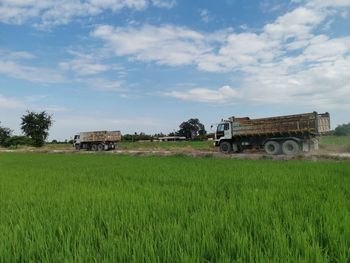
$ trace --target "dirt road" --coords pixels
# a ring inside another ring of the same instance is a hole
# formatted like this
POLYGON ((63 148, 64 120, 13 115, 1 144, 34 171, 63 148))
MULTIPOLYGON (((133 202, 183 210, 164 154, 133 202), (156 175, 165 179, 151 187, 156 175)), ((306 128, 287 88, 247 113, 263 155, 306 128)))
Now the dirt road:
POLYGON ((346 160, 350 161, 350 153, 342 153, 319 151, 314 152, 310 153, 301 153, 297 155, 287 156, 289 155, 268 155, 263 152, 248 152, 233 154, 223 154, 219 152, 205 151, 195 151, 185 152, 165 150, 119 150, 103 152, 80 151, 72 150, 45 150, 41 149, 23 150, 16 150, 0 149, 0 152, 6 153, 7 152, 20 152, 49 153, 58 153, 65 154, 63 153, 86 154, 112 154, 121 155, 150 156, 166 156, 183 155, 197 157, 212 157, 230 159, 238 159, 257 160, 261 159, 272 160, 310 160, 314 161, 321 160, 346 160))

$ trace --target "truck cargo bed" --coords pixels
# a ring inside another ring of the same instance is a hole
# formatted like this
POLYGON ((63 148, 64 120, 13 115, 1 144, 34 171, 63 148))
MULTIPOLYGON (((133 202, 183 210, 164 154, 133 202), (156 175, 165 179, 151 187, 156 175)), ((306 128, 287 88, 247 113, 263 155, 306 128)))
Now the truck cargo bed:
POLYGON ((229 119, 232 123, 232 136, 256 136, 293 135, 297 135, 307 133, 317 135, 330 131, 330 118, 329 113, 319 114, 316 112, 311 112, 313 113, 308 113, 275 117, 255 119, 245 118, 237 118, 233 117, 229 119))
POLYGON ((119 131, 95 131, 91 132, 81 132, 80 135, 80 141, 83 142, 113 142, 120 141, 121 139, 121 132, 119 131))

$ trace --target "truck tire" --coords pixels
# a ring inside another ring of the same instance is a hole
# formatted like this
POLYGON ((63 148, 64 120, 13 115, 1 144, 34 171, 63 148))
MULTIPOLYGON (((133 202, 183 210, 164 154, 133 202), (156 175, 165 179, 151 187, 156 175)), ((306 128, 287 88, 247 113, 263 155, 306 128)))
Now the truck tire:
POLYGON ((228 154, 232 152, 232 144, 228 142, 221 142, 220 145, 220 151, 223 153, 228 154))
POLYGON ((265 143, 264 148, 265 152, 268 154, 273 155, 277 155, 281 153, 281 145, 276 141, 269 141, 265 143))
POLYGON ((104 151, 105 147, 104 144, 98 144, 97 149, 99 151, 104 151))
POLYGON ((283 141, 282 148, 283 154, 289 155, 293 155, 298 153, 300 151, 300 147, 298 143, 296 141, 292 140, 288 140, 284 142, 283 141))
POLYGON ((96 144, 92 144, 91 149, 93 151, 97 151, 98 148, 96 144))
POLYGON ((75 147, 75 149, 79 151, 81 149, 80 144, 76 144, 75 147))

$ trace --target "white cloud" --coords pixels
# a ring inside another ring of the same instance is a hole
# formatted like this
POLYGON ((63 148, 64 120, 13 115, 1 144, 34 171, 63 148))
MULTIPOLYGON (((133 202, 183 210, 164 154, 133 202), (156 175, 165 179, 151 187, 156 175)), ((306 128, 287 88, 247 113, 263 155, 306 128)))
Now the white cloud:
POLYGON ((182 65, 196 65, 199 69, 207 71, 228 71, 246 65, 255 64, 260 61, 266 61, 271 60, 278 55, 279 41, 267 37, 267 34, 243 33, 239 34, 233 33, 229 30, 225 30, 209 34, 205 34, 183 27, 167 25, 160 26, 146 25, 139 27, 114 27, 107 25, 100 25, 92 32, 92 36, 103 40, 108 48, 117 56, 129 56, 130 60, 134 60, 146 62, 154 62, 161 65, 177 66, 182 65))
MULTIPOLYGON (((303 104, 326 105, 334 107, 344 107, 344 100, 350 100, 349 84, 350 37, 333 38, 324 34, 320 35, 316 29, 328 27, 332 28, 332 17, 344 11, 339 8, 350 6, 350 0, 337 0, 331 1, 312 0, 298 2, 303 4, 261 27, 261 29, 254 32, 237 33, 230 29, 209 33, 201 32, 185 27, 170 25, 130 25, 126 27, 115 27, 107 25, 97 26, 91 35, 103 42, 110 54, 127 57, 131 61, 138 61, 160 65, 175 66, 191 65, 203 71, 216 72, 232 72, 237 71, 242 73, 241 86, 239 90, 225 86, 217 89, 203 88, 190 88, 184 91, 174 90, 165 94, 182 100, 212 103, 221 102, 228 102, 233 98, 239 98, 244 101, 267 102, 272 103, 293 102, 303 104)), ((20 23, 31 17, 40 17, 39 25, 68 24, 74 17, 95 16, 106 10, 117 11, 123 8, 144 9, 151 3, 155 6, 169 8, 174 6, 175 1, 144 0, 91 0, 86 2, 57 0, 46 1, 0 0, 0 20, 4 20, 5 15, 13 19, 23 12, 16 22, 20 23), (2 7, 14 8, 3 14, 2 7), (62 4, 59 8, 56 3, 62 4)), ((0 73, 14 77, 39 82, 54 82, 62 78, 59 73, 54 74, 50 70, 24 65, 20 60, 36 58, 28 53, 14 52, 0 59, 0 73)), ((101 62, 100 58, 90 55, 75 55, 74 59, 63 61, 59 64, 61 69, 73 72, 80 77, 96 75, 113 69, 112 65, 101 62)), ((98 78, 91 78, 91 88, 110 91, 119 91, 123 89, 123 82, 118 80, 107 80, 98 78)), ((203 9, 203 18, 209 13, 203 9)))
POLYGON ((114 27, 107 25, 103 25, 99 26, 92 32, 92 36, 103 40, 108 48, 113 51, 116 56, 128 56, 132 60, 136 60, 146 62, 154 62, 158 64, 173 66, 186 65, 195 65, 201 70, 214 72, 238 70, 245 66, 249 66, 271 61, 277 58, 287 49, 284 45, 288 45, 289 50, 299 49, 303 47, 307 44, 307 40, 312 37, 311 31, 322 22, 326 15, 322 12, 302 7, 300 7, 282 16, 278 17, 274 23, 267 24, 260 33, 235 33, 230 30, 225 30, 208 34, 196 31, 183 27, 167 25, 157 26, 149 25, 145 25, 141 27, 114 27))
POLYGON ((75 59, 75 60, 70 61, 66 62, 62 62, 59 64, 62 69, 66 70, 70 70, 76 72, 80 75, 92 75, 107 71, 109 68, 109 66, 105 64, 95 63, 89 63, 88 61, 75 59))
POLYGON ((342 10, 335 11, 330 8, 348 6, 348 1, 328 1, 328 5, 322 5, 316 1, 310 2, 280 16, 276 20, 265 25, 257 33, 249 32, 237 33, 230 30, 225 30, 208 34, 183 27, 168 25, 155 26, 149 25, 138 27, 113 27, 106 25, 99 26, 93 31, 92 36, 101 39, 110 50, 117 56, 125 56, 132 60, 171 66, 192 65, 203 71, 218 72, 232 72, 237 71, 242 73, 240 89, 233 89, 227 86, 218 89, 202 88, 191 88, 187 90, 174 90, 164 94, 182 100, 212 103, 229 101, 233 98, 239 98, 243 101, 252 101, 264 103, 291 103, 338 108, 344 108, 344 101, 350 100, 349 88, 350 56, 350 37, 344 37, 334 38, 314 33, 342 10))
POLYGON ((234 89, 227 86, 217 89, 192 88, 184 91, 175 90, 163 94, 185 101, 193 101, 211 103, 237 103, 272 104, 277 104, 301 106, 322 110, 331 110, 335 109, 350 110, 350 56, 346 56, 332 61, 323 61, 304 68, 297 67, 292 70, 294 64, 287 59, 276 63, 268 64, 250 68, 250 73, 247 72, 247 77, 243 79, 240 89, 234 89))
POLYGON ((17 79, 28 80, 26 81, 41 83, 55 83, 64 81, 64 77, 60 73, 53 69, 49 69, 44 67, 39 67, 31 65, 28 65, 28 62, 33 64, 33 60, 37 57, 33 54, 25 51, 11 51, 3 49, 0 49, 0 75, 5 75, 17 79))
POLYGON ((287 104, 302 105, 312 107, 320 107, 323 109, 330 109, 337 108, 341 109, 350 108, 349 100, 350 102, 350 76, 348 73, 350 69, 350 57, 344 57, 333 61, 320 62, 306 68, 298 68, 294 70, 290 70, 289 66, 286 61, 267 66, 263 66, 258 69, 257 68, 249 74, 249 78, 245 78, 243 85, 245 87, 242 95, 246 101, 252 100, 256 102, 265 103, 287 104))
POLYGON ((118 73, 118 75, 125 75, 126 73, 125 68, 121 65, 113 63, 108 62, 104 61, 109 58, 108 54, 106 55, 104 51, 99 50, 95 50, 82 52, 72 50, 68 50, 68 53, 73 57, 59 62, 59 67, 64 71, 76 74, 80 77, 82 76, 95 75, 109 71, 113 71, 118 73))
POLYGON ((118 92, 124 90, 123 86, 123 82, 119 80, 110 80, 99 78, 92 78, 88 79, 81 80, 83 81, 81 82, 85 83, 93 89, 101 91, 115 92, 117 91, 118 92))
POLYGON ((74 57, 73 59, 60 62, 59 64, 60 68, 66 71, 70 71, 75 73, 79 75, 93 75, 101 73, 110 70, 111 66, 107 64, 103 64, 99 62, 99 57, 92 54, 84 54, 76 52, 70 52, 74 57))
POLYGON ((3 59, 19 60, 24 59, 30 60, 36 58, 34 57, 36 56, 31 53, 24 51, 15 51, 15 52, 7 50, 1 49, 0 50, 0 57, 3 59))
POLYGON ((276 19, 274 23, 266 25, 260 34, 255 33, 229 34, 225 43, 219 48, 217 53, 209 53, 202 56, 197 65, 200 69, 210 71, 227 71, 238 70, 245 73, 241 84, 242 88, 229 95, 219 96, 220 92, 207 89, 193 89, 184 92, 172 91, 168 95, 184 100, 201 101, 214 103, 229 100, 232 96, 237 97, 244 101, 253 101, 259 103, 271 103, 282 104, 286 103, 306 106, 321 107, 325 109, 350 109, 350 91, 350 37, 332 38, 325 35, 313 35, 313 30, 324 20, 328 13, 304 8, 299 8, 276 19), (300 53, 289 53, 291 50, 298 50, 300 53))
POLYGON ((300 39, 304 39, 309 37, 312 30, 323 21, 326 16, 326 13, 316 10, 303 7, 298 8, 284 15, 277 18, 275 22, 265 25, 264 29, 264 33, 268 35, 269 38, 274 39, 282 40, 284 41, 293 38, 300 40, 300 39))
POLYGON ((12 98, 6 97, 0 94, 0 108, 5 109, 20 109, 24 108, 24 104, 20 101, 16 99, 12 98))
POLYGON ((333 8, 342 7, 346 7, 350 6, 350 0, 305 0, 304 2, 309 6, 315 8, 320 8, 335 7, 333 8))
POLYGON ((279 42, 272 39, 268 39, 265 35, 260 35, 253 33, 242 33, 240 34, 232 33, 228 35, 227 34, 225 43, 219 48, 217 53, 207 53, 198 58, 197 63, 198 68, 207 71, 222 71, 237 70, 244 66, 258 64, 256 63, 270 61, 275 58, 278 54, 279 42))
POLYGON ((239 94, 238 91, 228 86, 224 86, 216 90, 215 89, 201 88, 196 88, 181 92, 179 91, 173 91, 165 93, 163 95, 168 96, 176 98, 187 101, 194 101, 212 103, 224 102, 225 103, 231 103, 235 101, 235 100, 239 98, 239 94))
POLYGON ((171 8, 175 6, 176 4, 176 0, 152 0, 152 4, 157 7, 164 8, 171 8))
POLYGON ((204 41, 205 37, 200 33, 181 27, 167 25, 159 27, 148 25, 138 28, 127 27, 125 28, 103 25, 96 28, 96 29, 92 34, 94 37, 102 39, 111 50, 118 56, 130 56, 131 59, 148 62, 155 62, 159 64, 173 65, 174 66, 178 65, 193 64, 200 55, 210 50, 204 41))
POLYGON ((7 60, 0 60, 0 74, 6 75, 16 79, 20 79, 32 82, 43 83, 55 83, 64 81, 64 77, 59 73, 58 74, 55 70, 39 67, 23 65, 15 61, 7 60))
POLYGON ((96 16, 106 11, 116 12, 124 8, 136 10, 140 10, 144 9, 151 4, 158 7, 170 8, 175 5, 175 0, 85 0, 87 1, 78 0, 0 0, 0 21, 4 23, 15 24, 21 24, 30 20, 34 20, 36 25, 40 28, 49 28, 56 25, 68 24, 76 17, 91 17, 96 16))
POLYGON ((199 10, 199 14, 200 16, 202 21, 206 23, 208 23, 213 19, 208 10, 206 9, 201 9, 199 10))
POLYGON ((310 40, 310 44, 304 49, 303 54, 308 61, 323 61, 327 60, 328 61, 337 61, 337 58, 341 58, 345 55, 350 52, 350 35, 349 37, 329 39, 327 36, 323 36, 321 35, 310 40))

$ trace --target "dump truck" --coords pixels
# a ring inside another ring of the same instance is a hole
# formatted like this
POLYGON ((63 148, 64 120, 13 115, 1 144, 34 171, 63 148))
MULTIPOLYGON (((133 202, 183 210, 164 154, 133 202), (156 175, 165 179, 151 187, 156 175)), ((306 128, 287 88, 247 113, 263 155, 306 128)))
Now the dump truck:
POLYGON ((330 131, 330 113, 325 113, 319 114, 316 112, 256 119, 251 119, 248 117, 231 117, 227 120, 223 120, 217 126, 214 145, 220 148, 220 151, 227 154, 241 152, 246 149, 264 149, 267 154, 276 155, 280 154, 293 155, 301 152, 307 152, 318 149, 318 142, 319 136, 330 131))
POLYGON ((78 134, 74 136, 73 144, 76 150, 80 150, 82 149, 96 151, 103 151, 116 149, 117 143, 117 142, 121 141, 121 132, 119 131, 94 131, 90 132, 81 132, 78 134))

